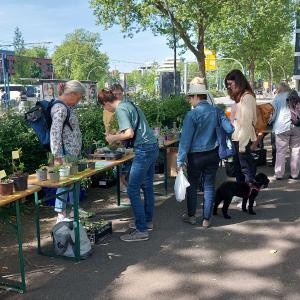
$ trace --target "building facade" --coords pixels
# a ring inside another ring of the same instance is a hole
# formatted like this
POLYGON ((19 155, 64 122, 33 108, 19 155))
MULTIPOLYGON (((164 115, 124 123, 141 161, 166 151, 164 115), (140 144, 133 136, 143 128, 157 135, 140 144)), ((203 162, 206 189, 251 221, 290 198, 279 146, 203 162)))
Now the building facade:
MULTIPOLYGON (((41 68, 42 72, 42 78, 45 79, 51 79, 53 75, 53 71, 52 60, 49 58, 31 58, 34 63, 35 63, 41 68)), ((14 75, 15 75, 15 66, 14 68, 16 57, 14 51, 4 50, 0 50, 0 57, 3 53, 4 54, 6 55, 8 76, 10 77, 14 75)), ((3 82, 3 71, 2 73, 3 67, 3 63, 1 59, 0 62, 0 71, 1 69, 0 76, 0 82, 3 82)))

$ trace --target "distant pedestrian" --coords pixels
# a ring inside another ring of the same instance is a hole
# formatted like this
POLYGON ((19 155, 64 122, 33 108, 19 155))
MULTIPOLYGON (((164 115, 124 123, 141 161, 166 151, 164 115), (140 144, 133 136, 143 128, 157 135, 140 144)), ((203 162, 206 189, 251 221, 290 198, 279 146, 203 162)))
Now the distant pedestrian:
POLYGON ((236 151, 236 154, 233 159, 237 182, 253 182, 256 174, 256 167, 254 159, 251 153, 251 144, 257 140, 254 126, 257 120, 256 111, 256 104, 255 95, 249 83, 243 73, 239 70, 231 70, 226 76, 224 82, 230 98, 234 100, 236 104, 236 111, 234 119, 234 124, 235 130, 232 136, 236 151))
POLYGON ((300 164, 300 128, 292 124, 291 119, 291 115, 290 110, 287 104, 287 99, 291 90, 288 84, 284 82, 280 82, 277 89, 277 94, 272 102, 274 108, 273 119, 272 117, 273 125, 273 131, 275 135, 276 152, 275 167, 275 177, 277 180, 281 180, 285 173, 285 168, 286 156, 289 149, 290 151, 290 178, 294 179, 298 178, 299 174, 300 164))

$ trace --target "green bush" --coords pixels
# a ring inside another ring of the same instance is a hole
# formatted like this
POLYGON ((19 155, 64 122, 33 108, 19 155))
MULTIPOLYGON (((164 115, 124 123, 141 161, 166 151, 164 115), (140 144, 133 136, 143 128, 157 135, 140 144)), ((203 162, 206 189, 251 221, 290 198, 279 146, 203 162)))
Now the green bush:
POLYGON ((190 106, 183 95, 179 95, 177 96, 172 96, 168 98, 162 98, 164 99, 156 98, 134 98, 133 101, 136 102, 143 111, 148 122, 151 127, 161 126, 162 127, 172 127, 173 122, 176 122, 178 127, 181 126, 185 114, 190 110, 190 106))
POLYGON ((47 161, 46 151, 42 147, 37 138, 36 134, 26 124, 24 119, 22 115, 12 114, 14 113, 9 113, 4 115, 0 119, 0 170, 4 169, 8 174, 12 173, 11 154, 12 151, 21 148, 23 153, 21 160, 24 164, 27 172, 31 173, 40 165, 47 161))

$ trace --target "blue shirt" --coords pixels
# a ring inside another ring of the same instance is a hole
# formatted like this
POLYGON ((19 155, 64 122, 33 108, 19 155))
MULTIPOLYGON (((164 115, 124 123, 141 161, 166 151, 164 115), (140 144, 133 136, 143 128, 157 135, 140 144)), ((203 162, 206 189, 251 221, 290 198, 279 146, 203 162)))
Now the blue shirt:
POLYGON ((225 114, 222 110, 211 105, 205 100, 201 100, 194 109, 188 112, 185 117, 183 124, 180 140, 178 153, 177 160, 177 166, 182 166, 185 161, 186 157, 188 153, 199 152, 204 152, 209 151, 215 149, 218 145, 217 137, 216 132, 216 128, 218 125, 217 109, 221 110, 220 111, 220 124, 227 133, 230 134, 234 131, 234 128, 225 114))
POLYGON ((280 134, 289 130, 290 130, 291 126, 291 114, 287 104, 288 92, 284 92, 276 95, 272 102, 272 106, 274 107, 274 111, 271 122, 273 122, 273 132, 276 134, 280 134))

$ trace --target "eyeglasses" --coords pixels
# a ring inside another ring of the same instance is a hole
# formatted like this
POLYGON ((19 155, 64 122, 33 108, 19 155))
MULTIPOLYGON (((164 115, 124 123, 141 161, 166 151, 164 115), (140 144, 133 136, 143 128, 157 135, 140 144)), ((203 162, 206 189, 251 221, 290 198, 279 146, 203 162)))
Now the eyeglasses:
POLYGON ((235 85, 235 81, 229 81, 229 79, 226 83, 226 87, 227 89, 230 88, 235 85))

